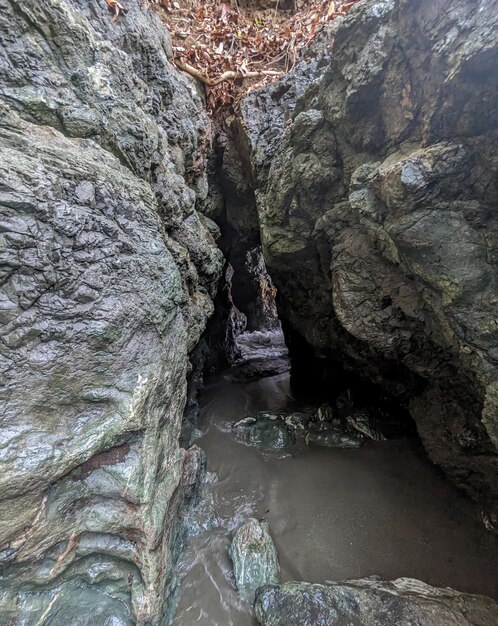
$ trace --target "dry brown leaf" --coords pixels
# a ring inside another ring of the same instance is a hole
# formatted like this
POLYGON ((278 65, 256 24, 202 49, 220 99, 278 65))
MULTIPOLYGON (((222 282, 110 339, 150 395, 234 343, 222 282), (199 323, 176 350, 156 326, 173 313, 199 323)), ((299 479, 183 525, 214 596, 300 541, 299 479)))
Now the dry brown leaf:
MULTIPOLYGON (((339 15, 347 12, 358 0, 345 2, 325 0, 296 0, 294 12, 273 9, 261 10, 239 7, 235 4, 213 0, 150 0, 156 7, 172 34, 175 64, 205 83, 209 109, 214 112, 225 106, 236 104, 247 91, 272 81, 294 67, 305 50, 326 24, 339 15)), ((115 20, 121 14, 113 10, 115 20)), ((118 0, 105 0, 109 4, 118 0)))

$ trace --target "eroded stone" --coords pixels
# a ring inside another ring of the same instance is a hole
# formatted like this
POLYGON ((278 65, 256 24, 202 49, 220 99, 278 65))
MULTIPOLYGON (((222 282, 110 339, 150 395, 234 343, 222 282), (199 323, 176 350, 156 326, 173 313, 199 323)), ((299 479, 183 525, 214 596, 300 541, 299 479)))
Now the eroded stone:
POLYGON ((376 577, 323 585, 303 582, 289 582, 282 585, 268 585, 259 589, 256 595, 255 606, 256 617, 262 626, 348 626, 473 626, 494 626, 498 612, 498 604, 488 597, 461 593, 449 588, 436 588, 414 579, 402 578, 391 581, 382 581, 376 577))
POLYGON ((279 572, 279 566, 277 552, 269 532, 269 524, 264 521, 260 522, 254 518, 250 518, 235 532, 230 549, 230 557, 232 561, 236 584, 241 596, 246 599, 253 599, 255 590, 264 585, 278 582, 279 572))

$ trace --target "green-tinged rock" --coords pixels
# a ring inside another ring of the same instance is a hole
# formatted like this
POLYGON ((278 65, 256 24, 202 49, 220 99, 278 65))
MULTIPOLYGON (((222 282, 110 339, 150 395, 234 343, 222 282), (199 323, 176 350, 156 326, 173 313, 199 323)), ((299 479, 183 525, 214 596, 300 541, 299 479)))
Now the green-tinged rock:
POLYGON ((211 315, 222 263, 210 226, 197 213, 206 195, 205 145, 211 128, 202 101, 169 61, 170 37, 160 18, 138 0, 126 0, 127 15, 114 22, 102 0, 0 0, 0 252, 0 406, 0 593, 14 601, 8 606, 0 602, 0 622, 62 626, 92 619, 94 625, 117 624, 118 613, 136 625, 160 623, 174 586, 175 559, 181 545, 181 514, 201 464, 198 450, 184 451, 178 443, 186 398, 189 358, 211 315), (93 585, 96 605, 103 606, 102 588, 109 598, 109 612, 89 612, 93 585))
POLYGON ((317 410, 311 409, 307 411, 277 412, 260 411, 237 422, 232 426, 238 440, 249 445, 272 449, 279 449, 293 446, 298 440, 327 447, 348 448, 359 448, 366 439, 384 439, 383 435, 372 426, 370 418, 365 412, 357 411, 351 416, 344 418, 332 418, 332 412, 321 407, 317 410))
MULTIPOLYGON (((242 102, 237 133, 252 193, 240 188, 240 197, 253 200, 250 207, 232 201, 232 212, 243 205, 244 216, 256 215, 266 265, 278 292, 279 314, 285 328, 293 362, 315 355, 314 366, 328 375, 341 362, 401 400, 410 411, 428 455, 491 514, 498 511, 498 413, 497 288, 496 253, 498 247, 496 218, 498 137, 497 43, 498 13, 495 1, 368 0, 356 3, 344 18, 335 20, 309 52, 309 56, 282 79, 251 92, 242 102)), ((376 434, 357 421, 352 426, 369 437, 376 434)))
POLYGON ((264 585, 278 582, 279 570, 278 558, 275 546, 269 532, 269 526, 267 522, 260 522, 253 518, 249 518, 235 533, 229 552, 232 560, 236 584, 241 596, 246 599, 252 599, 255 590, 264 585))
POLYGON ((392 581, 381 581, 374 577, 324 585, 301 582, 291 582, 280 585, 268 585, 257 590, 255 602, 255 615, 262 626, 495 626, 498 613, 498 603, 484 596, 461 593, 449 588, 435 588, 415 579, 403 578, 392 581))
POLYGON ((129 594, 126 589, 119 590, 116 586, 107 588, 81 583, 68 582, 45 593, 31 592, 22 593, 18 596, 0 593, 0 613, 8 619, 1 624, 10 624, 50 626, 134 626, 136 622, 132 618, 129 606, 129 594))
POLYGON ((288 447, 294 444, 296 440, 293 430, 287 426, 285 422, 279 417, 273 417, 268 414, 262 414, 255 417, 245 418, 234 424, 233 428, 238 440, 248 445, 261 447, 271 449, 280 449, 288 447))

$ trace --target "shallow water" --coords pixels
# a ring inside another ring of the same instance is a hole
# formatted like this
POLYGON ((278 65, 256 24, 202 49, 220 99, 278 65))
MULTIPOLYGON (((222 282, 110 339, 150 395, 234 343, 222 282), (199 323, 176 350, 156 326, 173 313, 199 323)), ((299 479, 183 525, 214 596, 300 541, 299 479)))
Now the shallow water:
POLYGON ((299 579, 314 582, 355 578, 376 574, 388 579, 403 576, 418 578, 436 586, 450 586, 460 590, 498 597, 498 579, 496 574, 497 542, 482 526, 475 506, 456 490, 426 458, 416 442, 407 440, 371 442, 360 449, 346 450, 304 446, 289 454, 282 451, 269 452, 237 443, 230 432, 230 424, 256 410, 276 410, 292 405, 287 374, 248 383, 235 383, 221 379, 206 388, 201 398, 201 423, 205 434, 196 442, 206 451, 209 471, 216 473, 219 481, 204 486, 204 497, 197 513, 198 523, 209 530, 190 539, 179 566, 183 584, 174 626, 246 626, 255 624, 248 607, 237 597, 227 551, 232 531, 248 516, 263 517, 269 521, 280 559, 283 580, 299 579))

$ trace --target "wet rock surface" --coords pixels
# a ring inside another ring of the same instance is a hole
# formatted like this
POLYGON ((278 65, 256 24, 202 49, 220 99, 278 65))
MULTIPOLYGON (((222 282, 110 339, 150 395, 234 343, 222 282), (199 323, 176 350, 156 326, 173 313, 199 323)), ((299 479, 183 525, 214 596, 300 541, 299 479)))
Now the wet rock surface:
MULTIPOLYGON (((232 273, 215 244, 220 232, 210 217, 218 216, 222 200, 209 194, 205 159, 212 132, 195 84, 172 68, 169 36, 155 15, 140 0, 126 0, 127 13, 114 23, 103 0, 0 0, 0 117, 1 301, 0 622, 8 624, 153 625, 168 621, 176 585, 175 564, 182 542, 182 511, 195 492, 205 462, 199 448, 181 449, 179 442, 185 404, 195 412, 195 394, 186 385, 198 377, 206 354, 192 354, 212 313, 220 274, 229 285, 232 273)), ((221 296, 229 324, 219 340, 235 366, 227 376, 243 382, 289 370, 288 352, 275 317, 273 284, 262 261, 260 243, 277 288, 284 322, 307 342, 324 363, 335 358, 363 371, 409 405, 429 455, 491 510, 495 496, 496 374, 491 312, 496 303, 492 269, 495 136, 489 129, 493 122, 496 12, 466 0, 452 2, 363 2, 316 44, 316 55, 282 81, 251 96, 244 104, 238 142, 227 146, 225 164, 226 224, 244 238, 233 257, 252 290, 246 318, 238 313, 230 289, 221 296), (245 349, 255 339, 242 336, 245 325, 267 330, 258 336, 259 355, 245 349), (242 167, 232 168, 242 150, 242 167)), ((304 436, 313 442, 341 449, 384 437, 368 416, 351 412, 311 420, 301 429, 299 416, 273 413, 253 417, 244 435, 250 443, 282 449, 304 436)), ((375 616, 393 595, 400 604, 388 606, 403 617, 425 618, 426 606, 442 619, 487 621, 489 602, 405 583, 388 592, 384 582, 352 585, 364 611, 375 616), (419 615, 404 595, 407 588, 421 606, 419 615)), ((328 462, 323 453, 336 452, 331 469, 351 476, 357 464, 342 466, 342 454, 364 454, 364 473, 337 493, 344 505, 326 511, 331 521, 367 483, 371 466, 366 445, 362 450, 315 450, 317 458, 278 459, 292 475, 281 494, 293 487, 306 510, 318 500, 301 478, 325 482, 314 461, 328 462)), ((208 522, 214 529, 266 511, 270 496, 281 533, 293 531, 295 512, 267 489, 274 477, 264 461, 259 468, 258 509, 239 495, 241 512, 208 522)), ((321 543, 295 533, 287 544, 291 571, 321 543)), ((254 448, 239 445, 229 458, 232 467, 243 457, 254 472, 254 448)), ((263 592, 276 594, 264 619, 282 619, 279 586, 263 592)), ((477 540, 462 552, 465 566, 479 547, 477 540)), ((383 502, 390 507, 393 480, 389 474, 383 502)), ((196 428, 193 419, 182 438, 186 446, 196 428)), ((318 518, 328 506, 329 487, 319 504, 318 518)), ((265 525, 248 533, 267 541, 265 525)), ((321 525, 324 541, 330 541, 328 520, 321 525)), ((297 519, 306 528, 310 518, 301 510, 297 519)), ((472 571, 486 563, 481 551, 472 571)), ((413 517, 425 520, 425 503, 413 517)), ((452 568, 441 567, 439 576, 450 576, 452 568)), ((265 570, 276 571, 274 554, 265 570)), ((224 441, 219 459, 231 449, 224 441)), ((348 531, 356 516, 343 523, 348 531)))
POLYGON ((338 420, 329 423, 315 420, 313 415, 293 412, 287 413, 276 413, 260 412, 253 416, 249 416, 235 423, 233 429, 237 440, 248 445, 271 449, 291 448, 298 440, 327 447, 348 448, 357 448, 361 446, 365 439, 363 434, 338 420))
POLYGON ((0 155, 2 240, 1 331, 2 404, 0 462, 0 623, 157 624, 165 613, 175 586, 174 565, 181 543, 180 513, 195 484, 201 463, 198 449, 184 450, 179 447, 180 425, 185 404, 189 356, 211 315, 223 258, 216 246, 217 226, 195 209, 206 201, 207 186, 204 161, 210 129, 203 105, 189 81, 179 75, 170 63, 170 37, 157 17, 137 0, 127 2, 128 13, 113 23, 104 1, 0 0, 0 155), (100 614, 84 609, 97 595, 100 614))
POLYGON ((414 435, 412 424, 404 422, 400 415, 393 416, 385 413, 378 407, 373 407, 369 410, 354 406, 350 394, 346 393, 339 394, 334 407, 325 403, 318 407, 304 407, 299 410, 291 410, 274 412, 259 411, 233 423, 232 431, 237 441, 248 445, 271 449, 280 449, 291 448, 297 443, 313 444, 325 447, 338 448, 359 448, 367 441, 382 441, 387 439, 410 438, 414 435))
POLYGON ((278 330, 239 333, 235 338, 235 344, 238 349, 238 355, 234 360, 231 368, 225 373, 225 377, 229 380, 241 382, 245 382, 288 372, 290 368, 287 348, 282 331, 278 330))
POLYGON ((279 572, 279 566, 277 552, 269 531, 269 526, 267 522, 249 518, 237 530, 234 534, 229 553, 233 564, 233 569, 237 588, 243 598, 252 599, 257 589, 264 585, 278 582, 279 572))
POLYGON ((489 511, 497 509, 497 432, 496 276, 493 264, 496 247, 496 171, 493 166, 498 150, 495 77, 498 65, 496 2, 421 0, 359 2, 344 19, 336 21, 312 58, 280 81, 250 94, 242 104, 242 118, 237 135, 244 162, 251 162, 249 179, 266 264, 278 291, 277 304, 286 328, 314 350, 324 372, 330 363, 340 361, 351 370, 360 370, 408 406, 429 456, 489 511))
POLYGON ((383 581, 373 577, 370 578, 323 585, 300 582, 291 582, 276 586, 268 585, 258 590, 255 602, 255 615, 263 626, 374 626, 494 626, 498 613, 498 604, 488 597, 461 593, 449 588, 436 588, 414 579, 400 578, 393 581, 383 581))
MULTIPOLYGON (((274 449, 241 443, 234 435, 232 423, 257 414, 307 416, 313 413, 293 399, 288 374, 247 383, 231 382, 220 376, 203 390, 199 400, 203 434, 197 443, 206 451, 209 470, 219 478, 203 487, 204 496, 188 522, 192 533, 181 561, 182 586, 175 626, 191 626, 197 622, 233 626, 255 626, 250 603, 241 598, 236 586, 229 549, 235 531, 250 517, 268 522, 279 559, 281 581, 347 581, 379 574, 384 582, 408 575, 438 587, 447 586, 471 594, 485 594, 497 600, 498 591, 495 573, 497 539, 484 528, 480 519, 480 509, 453 486, 427 458, 416 439, 401 438, 367 441, 358 449, 345 449, 304 444, 303 439, 290 449, 274 449)), ((346 398, 341 397, 340 406, 347 405, 346 398)))
POLYGON ((296 442, 296 438, 293 429, 289 428, 282 416, 274 414, 263 413, 261 414, 247 417, 237 422, 233 426, 233 430, 238 441, 250 445, 273 449, 288 448, 296 442))

